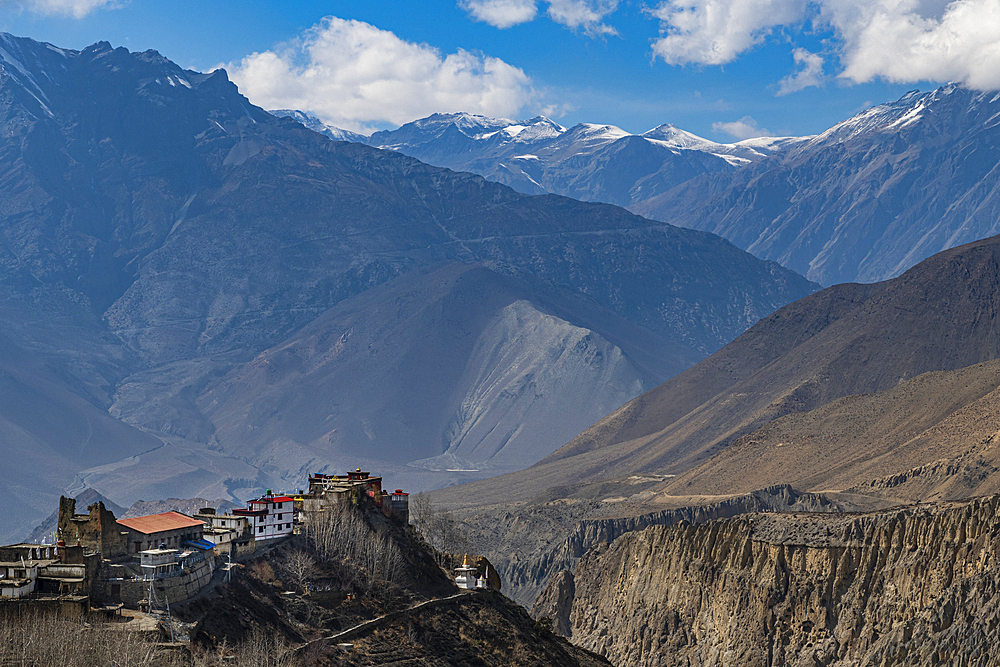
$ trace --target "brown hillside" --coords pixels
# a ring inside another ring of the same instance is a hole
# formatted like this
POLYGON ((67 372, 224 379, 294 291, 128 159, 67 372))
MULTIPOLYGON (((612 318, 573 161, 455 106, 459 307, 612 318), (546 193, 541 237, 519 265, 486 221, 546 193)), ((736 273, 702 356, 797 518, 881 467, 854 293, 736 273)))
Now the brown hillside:
POLYGON ((670 484, 665 491, 671 494, 716 494, 735 493, 781 482, 808 491, 847 491, 877 495, 899 502, 958 499, 1000 491, 1000 361, 995 360, 958 370, 927 373, 879 393, 844 397, 812 411, 785 416, 738 440, 735 444, 670 484))

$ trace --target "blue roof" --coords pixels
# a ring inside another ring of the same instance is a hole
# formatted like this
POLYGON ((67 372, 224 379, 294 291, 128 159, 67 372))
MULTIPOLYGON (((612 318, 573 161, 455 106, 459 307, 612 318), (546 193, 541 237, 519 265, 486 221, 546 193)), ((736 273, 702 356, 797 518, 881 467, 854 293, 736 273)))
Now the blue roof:
POLYGON ((203 539, 197 540, 189 540, 184 542, 185 545, 190 545, 196 548, 203 550, 211 550, 215 548, 214 544, 208 541, 203 539))

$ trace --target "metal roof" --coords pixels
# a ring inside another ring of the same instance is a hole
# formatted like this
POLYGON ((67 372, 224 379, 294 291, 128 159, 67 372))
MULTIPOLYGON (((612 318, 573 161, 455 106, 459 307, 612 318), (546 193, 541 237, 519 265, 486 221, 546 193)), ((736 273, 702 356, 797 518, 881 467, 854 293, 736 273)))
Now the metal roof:
POLYGON ((118 523, 134 531, 147 535, 186 528, 205 527, 203 522, 176 511, 118 520, 118 523))
POLYGON ((202 550, 210 550, 214 549, 216 545, 213 543, 203 539, 199 540, 189 540, 182 543, 185 545, 192 545, 202 550))

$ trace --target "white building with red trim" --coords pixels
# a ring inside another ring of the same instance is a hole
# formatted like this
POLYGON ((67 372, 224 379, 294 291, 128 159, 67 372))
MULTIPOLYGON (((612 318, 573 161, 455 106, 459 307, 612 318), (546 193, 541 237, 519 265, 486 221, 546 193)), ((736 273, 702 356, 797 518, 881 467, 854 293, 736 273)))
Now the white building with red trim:
POLYGON ((257 542, 285 537, 293 533, 294 515, 293 498, 282 495, 275 496, 268 490, 267 494, 258 499, 250 500, 246 509, 234 509, 231 514, 247 518, 254 538, 257 542))

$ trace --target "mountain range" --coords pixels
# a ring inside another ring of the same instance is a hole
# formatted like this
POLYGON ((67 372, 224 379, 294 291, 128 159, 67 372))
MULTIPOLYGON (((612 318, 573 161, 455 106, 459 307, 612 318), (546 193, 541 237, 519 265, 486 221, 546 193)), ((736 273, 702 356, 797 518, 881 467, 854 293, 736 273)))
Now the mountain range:
POLYGON ((854 281, 871 282, 893 277, 936 252, 997 234, 1000 209, 1000 132, 995 120, 1000 110, 1000 96, 949 85, 928 93, 911 92, 897 101, 875 106, 786 151, 721 178, 712 175, 692 179, 671 193, 650 199, 630 209, 652 218, 718 233, 762 258, 773 259, 825 285, 854 281))
POLYGON ((440 113, 408 123, 394 130, 376 132, 367 137, 325 124, 316 117, 298 110, 272 110, 275 115, 292 118, 335 140, 358 142, 406 154, 427 163, 459 171, 475 173, 528 194, 554 193, 585 201, 605 202, 629 208, 666 191, 700 174, 728 172, 773 153, 785 150, 809 139, 764 137, 726 145, 708 140, 667 123, 635 136, 615 126, 583 123, 567 128, 544 116, 523 120, 495 118, 466 113, 440 113))
POLYGON ((431 164, 472 172, 528 193, 552 192, 583 200, 614 203, 649 218, 716 233, 761 258, 774 260, 826 286, 846 282, 872 282, 893 278, 934 253, 999 233, 1000 135, 995 119, 1000 111, 1000 97, 949 85, 927 93, 914 91, 893 102, 873 106, 815 136, 747 139, 730 145, 709 141, 667 123, 637 136, 610 125, 580 124, 567 129, 544 117, 520 121, 461 114, 437 114, 367 138, 324 126, 320 121, 297 112, 301 120, 339 140, 358 141, 408 154, 431 164))
POLYGON ((601 414, 711 353, 772 310, 812 292, 818 286, 773 262, 761 261, 714 235, 644 219, 612 205, 583 203, 555 195, 529 196, 473 175, 432 167, 399 153, 331 140, 288 118, 277 118, 247 102, 221 69, 208 74, 183 69, 153 51, 135 53, 101 42, 79 52, 3 34, 0 41, 0 319, 4 324, 4 391, 0 452, 17 464, 2 471, 15 510, 4 516, 0 536, 13 536, 49 513, 59 492, 93 488, 124 507, 141 497, 243 498, 264 488, 301 487, 304 473, 363 464, 432 486, 455 482, 454 468, 511 468, 530 464, 567 441, 601 414), (514 427, 522 421, 539 432, 514 427))

